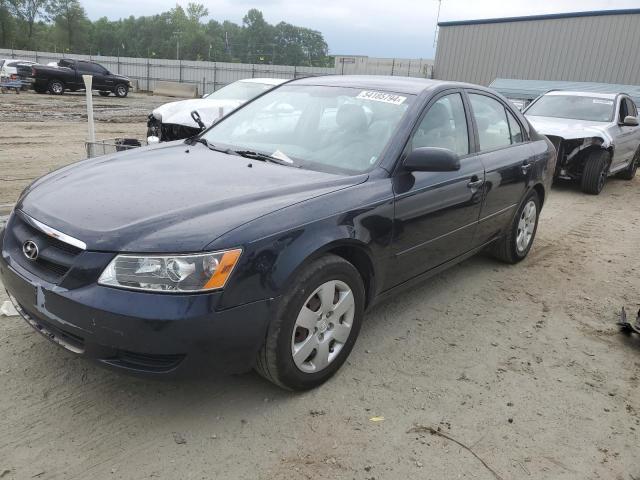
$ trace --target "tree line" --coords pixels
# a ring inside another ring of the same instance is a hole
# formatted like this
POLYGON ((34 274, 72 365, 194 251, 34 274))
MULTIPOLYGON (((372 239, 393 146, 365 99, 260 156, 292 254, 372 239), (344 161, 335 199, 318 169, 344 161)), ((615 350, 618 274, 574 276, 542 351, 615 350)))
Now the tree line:
POLYGON ((266 22, 261 11, 252 8, 245 15, 241 25, 228 21, 207 20, 210 11, 202 4, 191 3, 185 8, 178 6, 168 11, 155 15, 109 20, 106 16, 91 22, 79 0, 0 0, 0 47, 17 49, 114 56, 170 58, 175 59, 308 66, 333 66, 333 60, 328 54, 328 46, 320 32, 284 22, 273 25, 266 22))

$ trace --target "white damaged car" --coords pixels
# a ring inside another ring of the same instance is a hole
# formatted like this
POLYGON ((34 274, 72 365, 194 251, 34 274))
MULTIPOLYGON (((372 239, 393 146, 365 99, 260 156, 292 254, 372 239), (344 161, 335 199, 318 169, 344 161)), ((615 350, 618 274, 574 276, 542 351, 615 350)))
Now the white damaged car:
POLYGON ((637 106, 631 97, 623 93, 605 93, 562 91, 549 91, 539 97, 522 112, 537 132, 547 136, 556 148, 558 157, 555 176, 557 178, 579 181, 584 192, 597 195, 601 192, 608 177, 615 174, 627 180, 633 179, 640 163, 640 131, 637 106))
POLYGON ((157 108, 149 115, 147 125, 147 137, 155 137, 159 140, 149 138, 150 143, 159 141, 163 142, 184 139, 193 136, 242 104, 275 87, 287 81, 286 79, 266 78, 254 78, 239 80, 201 98, 178 101, 165 104, 157 108))

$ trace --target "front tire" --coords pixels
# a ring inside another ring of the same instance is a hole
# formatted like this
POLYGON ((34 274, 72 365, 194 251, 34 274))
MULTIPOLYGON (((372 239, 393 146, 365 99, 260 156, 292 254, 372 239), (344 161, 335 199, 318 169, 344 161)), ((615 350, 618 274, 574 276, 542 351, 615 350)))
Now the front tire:
POLYGON ((276 316, 270 324, 265 342, 258 355, 256 369, 260 375, 279 386, 291 390, 307 390, 317 387, 333 376, 347 358, 358 336, 364 313, 365 294, 363 281, 358 271, 351 263, 336 255, 326 255, 305 267, 296 278, 282 298, 276 316))
POLYGON ((506 263, 514 264, 519 262, 527 256, 533 244, 537 230, 539 215, 541 206, 538 193, 533 189, 525 198, 514 217, 507 233, 493 245, 492 254, 498 259, 506 263))
POLYGON ((114 92, 117 97, 122 98, 126 97, 128 94, 128 87, 123 84, 119 84, 115 87, 114 92))
POLYGON ((48 90, 51 94, 56 95, 62 95, 64 92, 64 85, 62 81, 54 79, 49 82, 48 86, 48 90))
POLYGON ((583 192, 594 195, 599 195, 603 189, 608 176, 610 156, 609 152, 601 150, 591 152, 585 162, 581 180, 581 187, 583 192))
POLYGON ((638 167, 640 163, 640 146, 635 154, 629 167, 619 174, 619 177, 625 180, 633 180, 636 174, 638 167))

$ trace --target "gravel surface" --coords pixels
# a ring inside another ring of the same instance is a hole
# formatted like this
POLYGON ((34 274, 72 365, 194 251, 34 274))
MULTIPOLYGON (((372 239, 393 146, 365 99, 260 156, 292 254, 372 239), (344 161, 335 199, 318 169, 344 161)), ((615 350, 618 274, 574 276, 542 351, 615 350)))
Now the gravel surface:
MULTIPOLYGON (((491 469, 504 479, 640 479, 640 398, 639 394, 640 338, 621 335, 614 322, 622 304, 632 313, 640 304, 638 241, 640 234, 640 178, 630 182, 612 179, 599 197, 585 195, 569 184, 555 187, 543 211, 537 238, 530 256, 518 266, 507 266, 484 256, 475 257, 370 311, 349 361, 335 378, 320 388, 300 395, 281 391, 254 375, 163 382, 137 379, 106 370, 66 352, 45 340, 18 317, 0 317, 0 478, 7 479, 249 478, 254 479, 497 479, 491 469)), ((0 142, 18 135, 9 148, 0 148, 2 176, 23 176, 18 167, 26 164, 32 177, 70 160, 82 131, 78 123, 50 121, 9 124, 10 136, 2 126, 0 142), (58 142, 55 132, 72 131, 70 146, 58 142), (31 158, 6 166, 8 159, 28 153, 31 158)), ((145 131, 141 123, 115 124, 109 135, 145 131)), ((13 183, 0 183, 0 204, 17 195, 13 183)), ((0 287, 0 305, 7 297, 0 287)))
MULTIPOLYGON (((0 216, 7 205, 13 203, 22 190, 37 177, 75 161, 86 158, 85 142, 87 138, 86 107, 84 93, 67 93, 61 96, 40 95, 31 92, 18 94, 0 94, 0 180, 0 216)), ((124 136, 144 140, 146 136, 146 118, 153 109, 167 102, 180 99, 131 93, 128 97, 122 99, 112 96, 107 97, 93 96, 97 140, 124 136)))

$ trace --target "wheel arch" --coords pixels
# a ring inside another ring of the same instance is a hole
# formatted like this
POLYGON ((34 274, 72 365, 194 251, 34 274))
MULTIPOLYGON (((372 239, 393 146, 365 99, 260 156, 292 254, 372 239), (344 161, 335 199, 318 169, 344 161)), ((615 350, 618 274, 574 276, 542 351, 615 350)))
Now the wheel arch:
POLYGON ((536 183, 532 188, 538 195, 540 202, 540 208, 544 205, 546 194, 545 188, 543 184, 541 183, 536 183))
POLYGON ((304 268, 312 262, 325 255, 332 254, 341 257, 353 265, 359 273, 363 281, 365 289, 365 308, 371 304, 375 295, 375 287, 376 271, 370 250, 367 245, 360 241, 352 238, 344 238, 335 240, 318 247, 303 258, 289 276, 286 283, 289 284, 299 273, 304 268))

